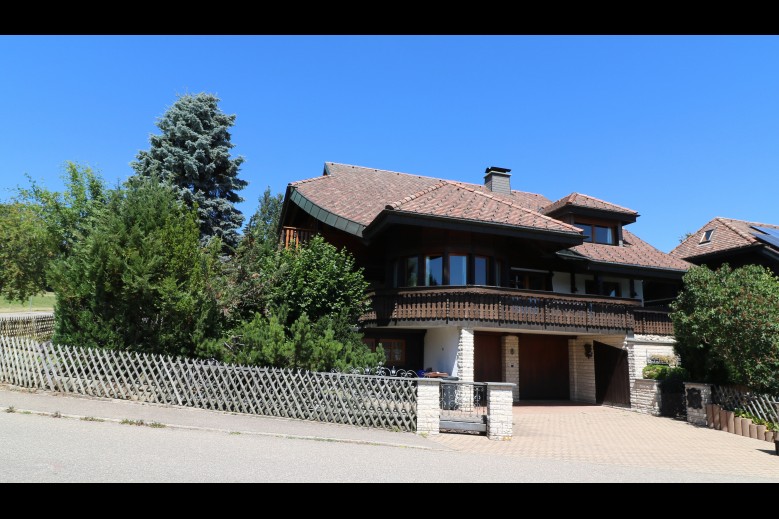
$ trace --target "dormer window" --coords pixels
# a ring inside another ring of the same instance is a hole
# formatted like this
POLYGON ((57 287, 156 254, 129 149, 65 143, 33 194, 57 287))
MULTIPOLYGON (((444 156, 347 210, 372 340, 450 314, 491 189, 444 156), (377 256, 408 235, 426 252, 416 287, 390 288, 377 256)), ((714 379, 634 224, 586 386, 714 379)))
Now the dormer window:
POLYGON ((605 244, 612 245, 616 245, 616 235, 615 228, 612 226, 601 225, 585 222, 575 221, 574 225, 582 229, 585 242, 605 244))
POLYGON ((713 236, 714 229, 710 229, 705 231, 704 231, 699 242, 700 244, 709 243, 711 240, 712 234, 713 236))

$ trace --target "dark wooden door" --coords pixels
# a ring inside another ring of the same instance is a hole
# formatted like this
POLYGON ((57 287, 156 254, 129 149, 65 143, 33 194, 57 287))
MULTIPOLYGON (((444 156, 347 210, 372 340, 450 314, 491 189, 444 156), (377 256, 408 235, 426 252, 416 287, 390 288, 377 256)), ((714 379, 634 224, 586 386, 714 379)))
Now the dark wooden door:
POLYGON ((570 400, 568 341, 566 337, 546 335, 521 335, 519 339, 519 380, 520 400, 570 400))
POLYGON ((503 381, 503 376, 500 335, 496 334, 475 332, 474 337, 474 381, 479 382, 499 382, 503 381))
POLYGON ((596 403, 605 403, 628 406, 630 402, 630 393, 627 351, 594 341, 596 391, 596 403))

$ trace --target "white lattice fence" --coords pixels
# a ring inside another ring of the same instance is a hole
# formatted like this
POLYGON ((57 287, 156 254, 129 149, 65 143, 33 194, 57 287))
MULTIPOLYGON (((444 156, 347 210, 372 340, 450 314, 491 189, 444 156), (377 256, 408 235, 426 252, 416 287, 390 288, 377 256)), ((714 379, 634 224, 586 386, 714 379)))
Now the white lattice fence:
POLYGON ((54 318, 53 314, 45 314, 43 315, 17 316, 4 316, 0 315, 0 336, 15 337, 28 337, 40 341, 47 341, 51 339, 54 329, 54 318))
POLYGON ((115 398, 216 410, 408 431, 416 431, 416 380, 407 378, 333 373, 322 373, 230 365, 193 359, 117 351, 91 349, 40 343, 24 338, 0 337, 0 381, 20 386, 100 397, 115 398))
POLYGON ((752 392, 746 392, 727 386, 714 386, 712 392, 713 403, 718 404, 727 410, 734 411, 738 409, 742 409, 747 411, 761 419, 770 421, 775 423, 779 423, 779 416, 773 403, 779 400, 779 396, 773 396, 752 392))

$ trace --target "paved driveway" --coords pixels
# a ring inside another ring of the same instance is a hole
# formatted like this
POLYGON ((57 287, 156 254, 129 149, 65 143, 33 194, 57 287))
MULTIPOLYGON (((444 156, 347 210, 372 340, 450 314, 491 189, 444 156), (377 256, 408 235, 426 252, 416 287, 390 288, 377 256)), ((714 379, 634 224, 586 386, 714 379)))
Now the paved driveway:
POLYGON ((460 451, 496 454, 544 459, 663 469, 674 469, 707 474, 740 475, 779 478, 779 456, 775 455, 774 444, 701 427, 671 419, 650 416, 623 409, 599 406, 568 404, 541 403, 534 405, 514 406, 514 438, 510 441, 491 441, 482 436, 463 434, 442 434, 430 438, 436 443, 460 451))

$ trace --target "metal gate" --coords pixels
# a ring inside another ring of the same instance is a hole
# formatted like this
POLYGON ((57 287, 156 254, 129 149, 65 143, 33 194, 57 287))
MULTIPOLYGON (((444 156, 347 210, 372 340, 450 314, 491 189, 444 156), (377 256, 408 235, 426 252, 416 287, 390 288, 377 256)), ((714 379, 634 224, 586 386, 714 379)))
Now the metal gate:
POLYGON ((482 382, 469 382, 450 380, 442 380, 440 387, 440 422, 439 426, 442 431, 475 432, 486 433, 487 417, 487 384, 482 382))

